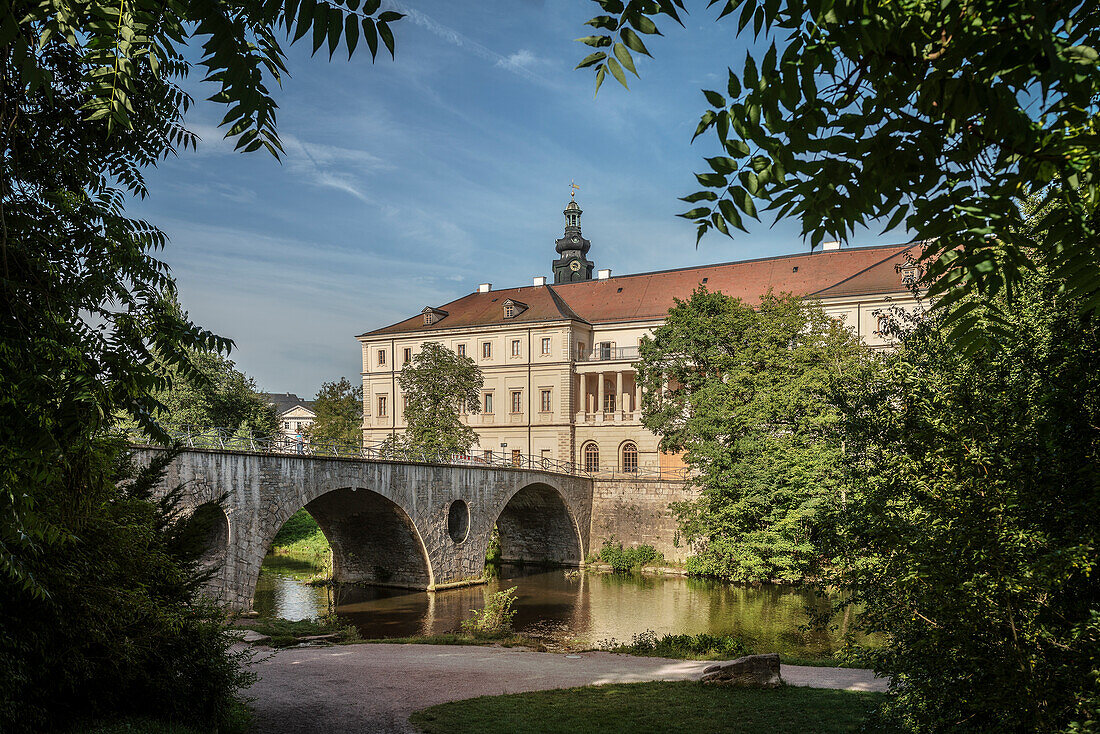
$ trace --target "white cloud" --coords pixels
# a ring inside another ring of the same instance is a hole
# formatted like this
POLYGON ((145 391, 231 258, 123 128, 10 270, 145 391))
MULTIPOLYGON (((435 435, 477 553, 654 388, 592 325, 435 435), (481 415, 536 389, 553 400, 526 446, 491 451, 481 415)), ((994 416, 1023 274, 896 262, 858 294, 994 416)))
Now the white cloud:
POLYGON ((523 69, 533 65, 539 60, 534 53, 527 49, 520 49, 514 53, 497 61, 495 66, 511 69, 523 69))

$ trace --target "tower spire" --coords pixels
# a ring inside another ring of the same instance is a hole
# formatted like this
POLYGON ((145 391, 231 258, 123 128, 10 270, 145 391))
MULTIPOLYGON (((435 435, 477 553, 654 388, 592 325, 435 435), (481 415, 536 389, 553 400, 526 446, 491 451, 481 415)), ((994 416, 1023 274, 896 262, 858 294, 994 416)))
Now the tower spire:
POLYGON ((580 188, 571 180, 570 189, 570 199, 563 211, 566 221, 563 237, 556 241, 556 249, 560 257, 553 262, 554 284, 587 280, 591 279, 594 263, 588 260, 586 256, 591 246, 590 242, 582 236, 580 222, 582 211, 575 199, 575 192, 580 188))

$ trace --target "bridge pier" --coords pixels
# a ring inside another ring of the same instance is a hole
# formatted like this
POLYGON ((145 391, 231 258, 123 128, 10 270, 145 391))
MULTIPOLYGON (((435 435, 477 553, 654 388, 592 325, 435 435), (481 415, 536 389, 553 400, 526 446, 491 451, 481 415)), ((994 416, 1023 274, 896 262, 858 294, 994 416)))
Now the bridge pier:
MULTIPOLYGON (((426 589, 483 576, 486 549, 494 524, 499 526, 505 559, 580 564, 587 550, 592 503, 592 481, 585 477, 509 467, 456 466, 189 448, 172 462, 165 480, 166 486, 184 485, 189 508, 198 508, 224 496, 225 524, 209 537, 225 547, 211 548, 211 563, 224 559, 210 585, 211 594, 236 611, 250 609, 261 564, 279 528, 303 506, 313 515, 333 547, 335 579, 426 589)), ((137 447, 135 460, 147 463, 160 448, 137 447)))

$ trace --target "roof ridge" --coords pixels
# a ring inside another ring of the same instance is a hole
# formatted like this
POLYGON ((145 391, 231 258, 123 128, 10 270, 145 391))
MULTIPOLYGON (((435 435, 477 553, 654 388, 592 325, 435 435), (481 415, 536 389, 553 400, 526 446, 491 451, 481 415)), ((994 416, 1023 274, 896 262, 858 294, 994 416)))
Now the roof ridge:
POLYGON ((577 320, 587 324, 589 321, 581 317, 559 296, 551 285, 545 285, 551 296, 552 300, 562 316, 573 320, 577 320))

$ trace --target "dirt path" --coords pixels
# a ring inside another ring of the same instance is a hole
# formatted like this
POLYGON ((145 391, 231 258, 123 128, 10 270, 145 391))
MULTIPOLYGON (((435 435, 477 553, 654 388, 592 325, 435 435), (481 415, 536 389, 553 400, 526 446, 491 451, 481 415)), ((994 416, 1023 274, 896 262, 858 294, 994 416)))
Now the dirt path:
MULTIPOLYGON (((488 647, 380 644, 364 644, 321 648, 296 648, 284 650, 255 665, 260 678, 248 693, 255 698, 256 732, 267 734, 415 732, 407 720, 411 712, 431 705, 478 696, 609 683, 696 679, 711 661, 684 661, 593 652, 570 655, 488 647)), ((885 690, 885 681, 875 679, 871 671, 782 665, 782 677, 792 685, 859 690, 885 690)))

